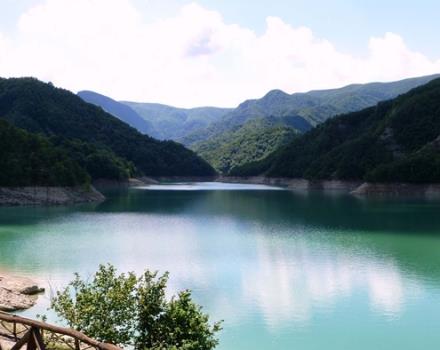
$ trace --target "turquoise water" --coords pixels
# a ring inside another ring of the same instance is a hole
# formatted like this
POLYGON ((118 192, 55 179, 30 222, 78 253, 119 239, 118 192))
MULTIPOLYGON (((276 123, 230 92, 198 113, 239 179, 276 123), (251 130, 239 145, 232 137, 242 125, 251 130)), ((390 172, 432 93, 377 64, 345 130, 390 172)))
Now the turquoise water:
POLYGON ((36 307, 25 312, 28 317, 45 311, 51 292, 61 287, 77 272, 87 276, 94 272, 100 263, 112 262, 122 271, 133 270, 139 272, 145 268, 171 272, 170 293, 187 288, 192 289, 195 298, 215 320, 224 319, 224 329, 221 334, 220 350, 245 349, 362 349, 434 349, 440 346, 440 203, 420 200, 365 200, 349 196, 303 195, 265 186, 195 183, 149 187, 109 193, 107 201, 101 204, 50 208, 0 208, 0 269, 36 278, 49 288, 36 307))

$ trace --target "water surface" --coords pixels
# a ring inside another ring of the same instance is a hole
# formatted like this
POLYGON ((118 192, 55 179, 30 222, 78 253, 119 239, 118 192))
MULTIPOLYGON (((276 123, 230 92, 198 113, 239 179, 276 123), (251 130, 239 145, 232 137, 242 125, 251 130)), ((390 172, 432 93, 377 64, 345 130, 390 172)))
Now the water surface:
POLYGON ((170 292, 191 288, 195 298, 215 320, 224 319, 224 329, 221 334, 220 350, 251 349, 320 349, 432 349, 440 347, 440 203, 420 200, 365 200, 348 196, 304 195, 264 186, 206 183, 190 183, 153 186, 108 193, 108 200, 102 204, 47 208, 0 208, 0 268, 39 279, 49 288, 46 296, 41 298, 37 307, 25 312, 28 317, 46 311, 51 289, 55 290, 71 279, 73 271, 87 276, 94 272, 100 263, 111 262, 123 271, 133 270, 139 272, 145 268, 171 272, 170 292))

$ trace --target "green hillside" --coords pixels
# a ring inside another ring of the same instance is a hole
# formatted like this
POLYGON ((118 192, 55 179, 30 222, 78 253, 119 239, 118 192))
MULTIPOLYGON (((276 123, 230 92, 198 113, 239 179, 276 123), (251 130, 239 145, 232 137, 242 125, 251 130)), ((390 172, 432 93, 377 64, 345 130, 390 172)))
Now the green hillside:
POLYGON ((235 170, 235 175, 251 175, 264 174, 271 177, 283 177, 319 179, 364 180, 375 182, 402 182, 419 183, 440 182, 440 78, 393 100, 380 103, 376 106, 356 112, 340 116, 329 120, 294 141, 265 160, 247 165, 235 170))
POLYGON ((206 142, 195 143, 191 148, 206 160, 220 172, 226 174, 232 169, 250 162, 257 161, 264 158, 274 151, 292 140, 299 133, 296 129, 278 118, 262 118, 248 121, 242 126, 230 132, 221 134, 206 142))
POLYGON ((138 130, 140 133, 155 137, 155 132, 154 128, 151 123, 147 122, 132 109, 126 105, 101 94, 91 91, 84 90, 86 91, 80 91, 76 94, 80 97, 86 102, 93 104, 102 108, 107 112, 112 115, 116 117, 127 124, 138 130))
POLYGON ((276 117, 290 117, 295 116, 304 118, 311 126, 315 126, 333 116, 363 109, 374 105, 379 102, 394 98, 418 86, 425 84, 434 79, 440 77, 440 75, 432 75, 423 77, 407 79, 395 82, 383 83, 356 84, 336 89, 313 91, 305 93, 295 93, 290 95, 280 90, 274 90, 259 99, 245 101, 232 111, 224 116, 220 121, 210 124, 206 129, 198 130, 184 138, 181 142, 188 145, 210 139, 214 136, 230 131, 243 124, 248 120, 259 118, 276 117))
POLYGON ((83 154, 90 151, 95 158, 110 160, 115 165, 128 165, 136 167, 138 173, 150 176, 202 176, 215 174, 212 167, 191 151, 179 144, 171 141, 159 141, 144 135, 104 111, 100 108, 85 102, 81 98, 70 92, 39 81, 32 78, 15 78, 13 79, 0 79, 0 117, 14 125, 30 132, 43 134, 49 137, 58 137, 68 141, 61 141, 67 150, 77 148, 76 152, 81 154, 79 158, 85 158, 91 154, 83 154))
POLYGON ((86 171, 79 166, 79 164, 72 160, 66 152, 56 147, 46 138, 42 136, 35 135, 15 127, 0 119, 0 186, 70 186, 83 185, 90 182, 90 178, 86 171))
MULTIPOLYGON (((212 164, 219 171, 226 173, 234 166, 239 166, 257 161, 261 158, 261 149, 273 151, 273 147, 266 147, 267 137, 271 132, 263 130, 260 123, 253 123, 251 121, 277 118, 279 123, 288 125, 301 133, 338 114, 359 110, 374 105, 378 102, 393 98, 433 79, 436 76, 430 76, 389 83, 374 83, 362 85, 352 85, 338 89, 314 91, 289 95, 279 90, 273 90, 261 99, 245 101, 236 109, 229 113, 219 122, 213 123, 208 127, 197 131, 185 137, 182 142, 198 153, 212 164), (245 144, 246 148, 243 152, 237 151, 236 145, 245 144), (247 133, 251 138, 250 142, 245 142, 247 133), (251 125, 259 125, 256 130, 251 130, 251 125), (296 119, 296 124, 289 123, 292 119, 296 119), (253 143, 253 147, 248 147, 248 143, 253 143), (264 137, 257 137, 260 132, 264 137)), ((276 140, 270 144, 282 145, 276 140)), ((264 155, 268 155, 265 150, 264 155)))
POLYGON ((85 169, 92 179, 102 179, 122 181, 136 175, 137 169, 133 163, 125 159, 118 156, 113 152, 105 147, 75 139, 69 139, 61 137, 53 136, 49 139, 54 145, 64 151, 83 168, 85 169))
POLYGON ((206 128, 210 124, 220 120, 226 114, 233 109, 210 107, 203 107, 188 109, 180 108, 154 103, 141 103, 124 101, 123 103, 131 108, 147 122, 152 125, 154 131, 153 136, 162 139, 179 141, 183 138, 195 131, 206 128))

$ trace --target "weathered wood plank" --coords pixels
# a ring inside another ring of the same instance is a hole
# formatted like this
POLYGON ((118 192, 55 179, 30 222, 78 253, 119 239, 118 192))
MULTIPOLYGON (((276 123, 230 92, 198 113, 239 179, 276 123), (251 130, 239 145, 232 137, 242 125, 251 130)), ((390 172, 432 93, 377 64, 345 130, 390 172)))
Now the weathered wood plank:
POLYGON ((6 322, 13 325, 13 329, 10 335, 6 336, 15 339, 16 343, 11 350, 19 350, 27 343, 27 350, 46 350, 46 348, 42 334, 42 331, 72 338, 77 350, 81 348, 80 344, 84 344, 99 350, 121 350, 120 348, 114 345, 100 342, 94 339, 88 337, 84 334, 75 330, 61 327, 34 320, 0 312, 0 321, 6 322), (17 328, 17 324, 22 328, 20 329, 30 328, 24 335, 20 337, 17 335, 21 333, 17 328))
POLYGON ((46 345, 45 347, 44 341, 39 329, 35 328, 34 328, 32 333, 35 343, 35 344, 38 349, 39 350, 46 350, 46 345))
MULTIPOLYGON (((30 338, 31 338, 32 333, 32 329, 28 331, 22 338, 17 341, 15 345, 10 349, 12 350, 20 350, 24 345, 28 343, 30 338)), ((29 350, 29 346, 28 345, 28 350, 29 350)))

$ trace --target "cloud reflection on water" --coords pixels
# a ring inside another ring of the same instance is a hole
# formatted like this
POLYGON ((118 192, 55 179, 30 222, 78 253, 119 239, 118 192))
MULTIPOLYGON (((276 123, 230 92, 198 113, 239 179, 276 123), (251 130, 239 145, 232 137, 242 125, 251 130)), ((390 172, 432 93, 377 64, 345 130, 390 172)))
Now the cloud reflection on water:
MULTIPOLYGON (((438 243, 435 235, 408 234, 404 235, 387 234, 400 231, 400 225, 411 228, 405 221, 405 217, 418 222, 431 222, 428 232, 436 225, 429 205, 428 212, 411 209, 412 219, 405 208, 372 204, 359 207, 357 202, 346 199, 298 198, 284 191, 242 191, 238 193, 223 191, 144 191, 136 190, 125 196, 118 196, 96 208, 66 211, 14 209, 0 210, 0 218, 7 219, 0 229, 0 261, 19 273, 38 275, 56 287, 70 281, 74 270, 89 276, 101 262, 112 262, 122 271, 134 270, 139 273, 145 268, 170 272, 170 294, 186 288, 193 289, 196 300, 203 305, 213 320, 224 319, 227 334, 249 329, 272 334, 285 332, 287 339, 293 331, 321 326, 320 331, 327 330, 336 322, 345 328, 353 323, 351 315, 356 314, 360 325, 365 327, 374 322, 381 331, 385 322, 398 319, 406 321, 392 325, 402 326, 411 316, 403 317, 411 305, 419 305, 427 294, 434 299, 438 294, 438 243)), ((45 312, 45 304, 28 312, 45 312)))
POLYGON ((300 239, 291 245, 287 245, 281 241, 274 243, 261 234, 257 241, 257 265, 241 270, 242 280, 241 286, 244 300, 252 300, 250 307, 256 307, 263 315, 268 328, 278 328, 284 324, 293 323, 304 326, 315 316, 332 312, 339 303, 350 303, 350 299, 362 294, 367 294, 370 312, 377 312, 386 318, 398 318, 405 310, 406 298, 422 293, 423 289, 421 282, 413 279, 409 281, 397 265, 393 258, 383 257, 337 250, 334 246, 320 246, 318 251, 314 250, 306 239, 300 239))

